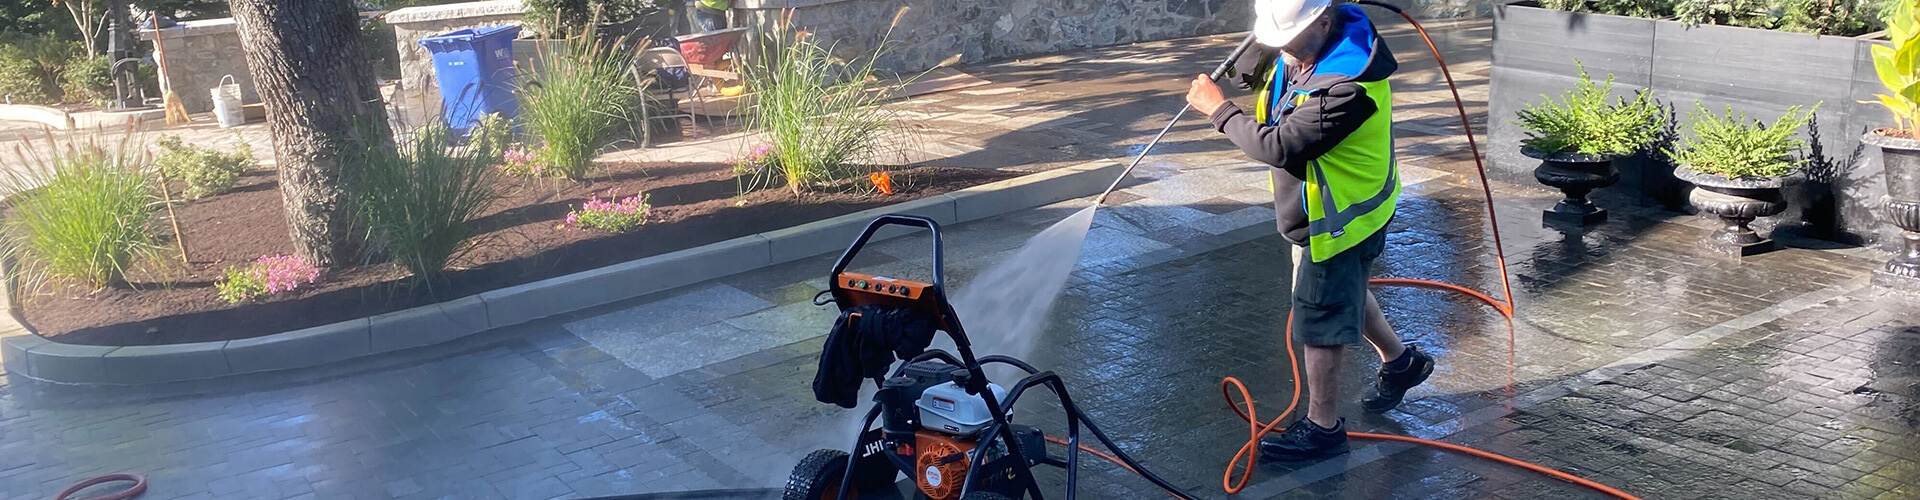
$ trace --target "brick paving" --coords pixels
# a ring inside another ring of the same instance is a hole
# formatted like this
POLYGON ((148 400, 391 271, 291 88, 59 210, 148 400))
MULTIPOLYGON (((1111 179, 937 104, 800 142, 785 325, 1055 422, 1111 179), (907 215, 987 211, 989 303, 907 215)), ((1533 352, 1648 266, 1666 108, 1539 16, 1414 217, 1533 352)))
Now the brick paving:
MULTIPOLYGON (((45 497, 78 478, 119 470, 147 473, 154 485, 144 498, 574 498, 645 492, 745 488, 737 497, 765 496, 806 451, 846 445, 854 413, 814 402, 808 385, 831 312, 807 304, 831 261, 822 256, 435 346, 316 369, 166 387, 82 389, 12 380, 0 387, 0 498, 45 497)), ((1573 235, 1540 228, 1539 211, 1558 197, 1538 187, 1500 184, 1495 187, 1519 313, 1512 326, 1473 300, 1432 291, 1381 289, 1393 325, 1440 356, 1434 378, 1397 411, 1374 417, 1346 408, 1352 428, 1467 444, 1576 473, 1649 498, 1914 498, 1920 495, 1920 307, 1866 283, 1877 256, 1860 249, 1791 248, 1735 264, 1696 250, 1710 223, 1657 209, 1616 206, 1613 222, 1573 235)), ((1284 402, 1292 383, 1276 336, 1286 302, 1285 243, 1275 236, 1263 168, 1240 160, 1225 142, 1191 125, 1098 215, 1077 271, 1026 359, 1063 375, 1083 406, 1124 447, 1168 479, 1205 498, 1219 498, 1219 473, 1246 433, 1215 390, 1222 375, 1247 379, 1267 416, 1284 402)), ((925 96, 909 104, 954 123, 1021 117, 992 129, 939 128, 948 161, 1023 167, 1120 155, 1153 131, 1178 99, 1180 76, 1227 42, 1211 39, 1199 47, 1171 42, 1092 50, 968 69, 997 83, 964 95, 925 96)), ((1377 274, 1442 280, 1494 292, 1500 282, 1476 182, 1445 112, 1443 88, 1413 50, 1403 50, 1399 142, 1408 188, 1377 274)), ((1357 442, 1353 453, 1317 464, 1261 464, 1244 498, 1587 498, 1584 489, 1497 464, 1405 445, 1357 442)), ((1073 201, 948 228, 949 273, 959 286, 1086 201, 1073 201)), ((1484 25, 1464 25, 1441 33, 1476 113, 1485 94, 1484 25)), ((1093 498, 1157 497, 1149 484, 1100 461, 1083 465, 1081 493, 1093 498)), ((895 275, 924 273, 924 241, 904 238, 877 244, 855 267, 895 275)), ((1058 404, 1039 394, 1021 401, 1020 419, 1058 431, 1058 404)), ((1355 353, 1343 388, 1356 395, 1378 362, 1355 353)), ((992 352, 1013 344, 977 331, 975 343, 992 352)), ((1062 475, 1046 471, 1041 479, 1056 488, 1062 475)))

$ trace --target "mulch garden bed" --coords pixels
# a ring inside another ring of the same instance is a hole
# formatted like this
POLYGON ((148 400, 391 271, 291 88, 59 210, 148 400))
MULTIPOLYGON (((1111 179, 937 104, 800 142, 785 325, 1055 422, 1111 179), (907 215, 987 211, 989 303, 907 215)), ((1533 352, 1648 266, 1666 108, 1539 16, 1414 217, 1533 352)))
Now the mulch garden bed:
MULTIPOLYGON (((892 169, 894 195, 873 194, 870 184, 849 182, 845 189, 824 189, 798 197, 782 187, 739 195, 731 165, 709 163, 601 164, 589 181, 505 178, 504 197, 478 223, 484 232, 474 250, 452 264, 444 282, 427 289, 394 265, 376 264, 332 269, 317 283, 251 303, 232 305, 218 298, 214 285, 225 268, 244 266, 263 255, 292 253, 293 248, 286 226, 274 173, 266 170, 250 173, 230 192, 175 206, 191 259, 187 266, 174 265, 164 285, 150 273, 135 273, 133 287, 119 286, 92 293, 78 289, 32 299, 24 306, 23 319, 38 334, 63 343, 95 345, 155 345, 250 338, 390 312, 828 218, 1009 178, 1019 174, 992 170, 924 167, 892 169), (616 235, 560 225, 568 212, 590 197, 625 197, 645 191, 652 209, 644 227, 616 235)), ((176 256, 169 240, 166 255, 176 256)))

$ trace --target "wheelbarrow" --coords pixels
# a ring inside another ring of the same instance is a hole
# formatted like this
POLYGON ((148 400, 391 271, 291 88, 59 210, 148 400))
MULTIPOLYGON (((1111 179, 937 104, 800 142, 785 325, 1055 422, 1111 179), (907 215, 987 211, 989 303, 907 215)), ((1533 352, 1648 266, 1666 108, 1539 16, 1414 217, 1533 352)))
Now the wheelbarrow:
POLYGON ((725 54, 731 51, 745 35, 749 28, 742 27, 703 33, 688 34, 675 37, 683 57, 689 65, 710 66, 719 62, 725 54))

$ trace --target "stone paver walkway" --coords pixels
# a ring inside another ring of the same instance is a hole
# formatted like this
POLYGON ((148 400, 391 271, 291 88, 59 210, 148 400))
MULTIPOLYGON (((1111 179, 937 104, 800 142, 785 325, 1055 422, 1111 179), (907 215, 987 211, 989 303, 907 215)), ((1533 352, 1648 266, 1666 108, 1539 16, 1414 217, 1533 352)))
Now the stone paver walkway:
MULTIPOLYGON (((135 389, 79 389, 13 381, 0 388, 0 498, 46 497, 78 478, 120 470, 147 473, 154 483, 146 498, 570 498, 682 490, 777 487, 795 461, 814 447, 845 447, 854 413, 814 402, 808 385, 832 312, 806 303, 822 284, 831 259, 822 256, 436 346, 290 374, 135 389)), ((1711 225, 1681 214, 1618 206, 1613 222, 1580 234, 1542 230, 1538 213, 1558 196, 1535 187, 1501 184, 1495 189, 1519 313, 1512 325, 1473 300, 1427 290, 1381 289, 1393 325, 1440 356, 1435 376, 1398 410, 1378 417, 1346 411, 1355 430, 1405 434, 1471 445, 1573 472, 1649 498, 1914 498, 1920 495, 1920 367, 1920 306, 1868 286, 1869 251, 1792 248, 1737 264, 1708 258, 1696 245, 1711 225)), ((1277 330, 1286 305, 1285 247, 1274 233, 1264 167, 1250 164, 1193 119, 1098 216, 1077 270, 1038 339, 1006 339, 975 331, 983 351, 1011 351, 1061 374, 1103 428, 1160 474, 1201 497, 1220 498, 1218 474, 1246 434, 1216 390, 1223 375, 1248 380, 1267 415, 1283 405, 1291 385, 1277 330)), ((966 94, 917 99, 928 115, 956 117, 927 132, 958 151, 945 161, 1004 167, 1125 155, 1176 108, 1185 80, 1232 41, 1222 38, 1120 46, 967 69, 997 84, 966 94), (1023 121, 995 133, 974 112, 1023 121)), ((1389 41, 1402 49, 1398 136, 1408 189, 1377 274, 1442 280, 1494 292, 1500 283, 1479 191, 1436 74, 1400 28, 1389 41)), ((1243 498, 1587 498, 1586 490, 1504 466, 1406 445, 1358 442, 1350 455, 1314 464, 1262 464, 1243 498)), ((948 228, 949 272, 959 287, 1040 230, 1086 204, 1082 199, 948 228)), ((1453 26, 1441 38, 1477 114, 1484 99, 1486 25, 1453 26)), ((878 244, 854 267, 909 277, 925 272, 924 241, 904 237, 878 244)), ((1153 498, 1148 483, 1097 460, 1088 460, 1080 488, 1089 498, 1153 498)), ((1019 407, 1021 421, 1058 431, 1060 411, 1047 397, 1034 395, 1019 407)), ((1344 383, 1355 395, 1378 362, 1355 349, 1344 383)))

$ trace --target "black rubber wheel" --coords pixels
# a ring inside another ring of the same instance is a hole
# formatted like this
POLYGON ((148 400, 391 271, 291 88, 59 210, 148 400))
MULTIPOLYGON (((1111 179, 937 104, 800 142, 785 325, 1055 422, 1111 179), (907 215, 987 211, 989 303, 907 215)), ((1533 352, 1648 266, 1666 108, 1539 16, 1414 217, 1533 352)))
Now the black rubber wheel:
MULTIPOLYGON (((782 500, 832 500, 836 498, 849 460, 849 454, 840 450, 821 449, 811 453, 796 465, 789 478, 782 496, 782 500)), ((853 491, 849 491, 845 498, 852 499, 859 498, 857 485, 853 491)))

